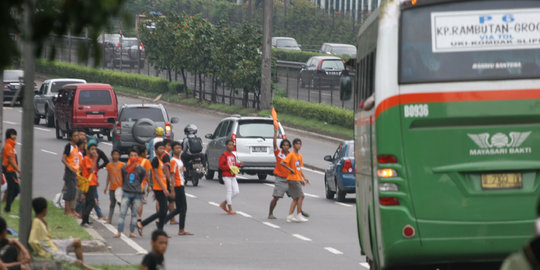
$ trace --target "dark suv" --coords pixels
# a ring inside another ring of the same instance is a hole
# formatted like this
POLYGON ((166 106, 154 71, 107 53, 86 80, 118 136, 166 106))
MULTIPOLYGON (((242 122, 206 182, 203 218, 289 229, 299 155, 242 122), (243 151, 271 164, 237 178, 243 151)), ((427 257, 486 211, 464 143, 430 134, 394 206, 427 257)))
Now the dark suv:
POLYGON ((300 72, 300 83, 301 87, 309 87, 313 88, 322 87, 328 87, 333 88, 339 86, 340 77, 345 67, 343 59, 338 57, 330 56, 315 56, 310 58, 302 68, 300 72))

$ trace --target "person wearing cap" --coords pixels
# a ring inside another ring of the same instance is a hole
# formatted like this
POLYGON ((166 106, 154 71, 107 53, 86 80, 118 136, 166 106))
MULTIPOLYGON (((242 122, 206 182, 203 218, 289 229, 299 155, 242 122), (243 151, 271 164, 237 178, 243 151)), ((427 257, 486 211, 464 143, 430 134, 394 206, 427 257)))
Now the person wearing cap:
POLYGON ((157 142, 161 142, 165 139, 163 137, 164 133, 164 129, 161 127, 157 127, 155 130, 155 137, 150 140, 147 144, 146 147, 149 154, 149 160, 153 160, 153 159, 155 156, 155 151, 154 146, 157 142))

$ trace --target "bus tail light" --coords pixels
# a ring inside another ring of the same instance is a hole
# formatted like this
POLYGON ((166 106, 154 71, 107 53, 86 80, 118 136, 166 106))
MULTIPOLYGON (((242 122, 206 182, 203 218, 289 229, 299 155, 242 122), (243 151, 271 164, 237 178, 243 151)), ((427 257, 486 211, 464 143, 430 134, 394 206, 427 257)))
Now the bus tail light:
POLYGON ((387 178, 396 177, 398 175, 396 170, 387 168, 383 169, 378 169, 377 172, 377 176, 380 178, 387 178))
POLYGON ((236 134, 233 133, 231 136, 231 138, 233 142, 233 144, 234 146, 232 151, 237 151, 236 146, 236 134))
POLYGON ((397 198, 393 197, 379 197, 379 201, 381 205, 388 206, 394 206, 399 205, 399 202, 397 198))
POLYGON ((342 173, 352 173, 353 171, 352 163, 351 160, 345 160, 342 167, 342 173))
POLYGON ((399 190, 398 185, 394 183, 379 183, 379 191, 382 192, 398 192, 399 190))
POLYGON ((396 156, 392 155, 378 155, 377 157, 378 163, 384 164, 393 163, 397 163, 397 159, 396 156))
POLYGON ((403 228, 402 233, 405 238, 411 238, 415 236, 415 229, 411 225, 407 225, 403 228))

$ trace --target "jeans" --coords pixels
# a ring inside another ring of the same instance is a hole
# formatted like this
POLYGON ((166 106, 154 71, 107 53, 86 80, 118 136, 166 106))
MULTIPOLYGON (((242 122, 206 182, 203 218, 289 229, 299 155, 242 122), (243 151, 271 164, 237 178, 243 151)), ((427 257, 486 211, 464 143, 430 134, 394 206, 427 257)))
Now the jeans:
POLYGON ((5 212, 10 212, 11 208, 11 205, 19 193, 20 192, 20 188, 18 183, 17 182, 17 176, 16 172, 8 171, 6 173, 5 171, 5 176, 7 183, 8 187, 7 188, 7 196, 6 201, 5 212))
POLYGON ((174 187, 175 191, 175 196, 176 194, 175 201, 176 207, 174 211, 170 212, 167 216, 166 221, 167 222, 172 219, 175 215, 179 214, 179 229, 183 231, 185 224, 185 220, 187 209, 187 202, 185 193, 184 186, 179 186, 181 187, 174 187))
POLYGON ((145 226, 150 223, 156 219, 160 219, 158 221, 157 228, 161 230, 163 230, 164 225, 166 221, 165 220, 167 216, 168 208, 168 202, 167 198, 162 190, 154 190, 154 193, 157 201, 159 205, 159 211, 142 221, 142 225, 145 226))
POLYGON ((101 209, 99 205, 99 199, 98 190, 96 186, 95 197, 95 201, 96 199, 94 209, 95 210, 98 217, 99 218, 103 217, 103 214, 101 209))
POLYGON ((142 202, 142 194, 125 192, 124 191, 120 208, 120 215, 118 221, 118 231, 123 233, 124 229, 125 217, 126 217, 128 209, 131 209, 131 213, 130 232, 134 232, 136 227, 138 209, 139 209, 142 202))
POLYGON ((90 186, 88 191, 89 192, 85 193, 86 198, 84 203, 82 221, 81 225, 82 224, 89 224, 89 216, 92 210, 95 206, 95 196, 97 188, 97 186, 90 186))
MULTIPOLYGON (((112 220, 116 204, 120 205, 121 202, 117 201, 115 196, 116 192, 119 192, 120 188, 116 189, 118 190, 109 190, 110 203, 108 220, 112 220)), ((122 198, 123 200, 123 197, 122 198)))

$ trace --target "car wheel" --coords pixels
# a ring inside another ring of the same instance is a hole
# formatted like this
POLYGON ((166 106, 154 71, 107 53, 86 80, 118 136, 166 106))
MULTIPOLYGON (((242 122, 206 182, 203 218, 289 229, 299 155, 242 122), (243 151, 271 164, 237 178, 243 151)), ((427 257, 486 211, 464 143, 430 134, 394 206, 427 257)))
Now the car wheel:
POLYGON ((222 173, 220 170, 218 173, 218 182, 223 185, 224 183, 222 175, 222 173))
POLYGON ((58 123, 56 123, 55 126, 56 127, 55 130, 56 138, 58 139, 62 139, 63 137, 60 130, 58 123))
POLYGON ((346 197, 346 192, 342 191, 336 180, 336 185, 337 201, 340 202, 344 202, 346 197))
POLYGON ((267 174, 262 173, 258 173, 257 175, 259 180, 263 181, 267 179, 267 174))
POLYGON ((331 191, 326 180, 326 174, 325 176, 325 194, 327 199, 334 199, 335 192, 331 191))
POLYGON ((41 119, 39 115, 35 114, 34 115, 34 125, 38 125, 39 124, 41 119))
POLYGON ((209 169, 209 165, 207 161, 206 166, 206 171, 205 178, 208 180, 212 180, 214 177, 215 171, 209 169))
POLYGON ((47 111, 46 115, 47 127, 54 127, 54 113, 47 109, 46 111, 47 111))

